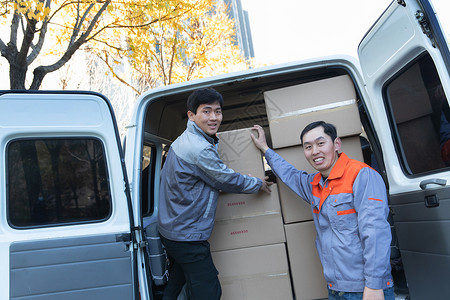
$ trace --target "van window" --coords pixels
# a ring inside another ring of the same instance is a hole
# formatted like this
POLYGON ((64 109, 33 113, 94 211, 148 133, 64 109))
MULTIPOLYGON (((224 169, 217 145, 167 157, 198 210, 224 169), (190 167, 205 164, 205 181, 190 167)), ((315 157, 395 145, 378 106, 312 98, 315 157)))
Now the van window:
POLYGON ((144 145, 143 152, 142 166, 141 187, 141 206, 142 214, 144 217, 152 215, 154 210, 154 183, 156 156, 156 147, 148 145, 144 145))
POLYGON ((104 148, 99 140, 93 139, 76 139, 47 139, 17 140, 10 143, 7 149, 7 204, 8 220, 11 226, 17 228, 55 225, 95 221, 106 219, 111 211, 111 201, 104 148))
POLYGON ((162 145, 162 162, 158 164, 157 155, 157 149, 154 145, 146 144, 143 148, 142 166, 141 187, 141 211, 143 217, 147 217, 152 216, 155 210, 155 193, 156 171, 157 169, 161 169, 167 155, 167 150, 169 146, 162 145))
POLYGON ((449 106, 434 64, 430 56, 426 53, 392 80, 386 87, 385 105, 390 113, 391 125, 394 130, 394 139, 399 157, 405 173, 411 175, 428 172, 445 168, 450 165, 450 113, 449 106))

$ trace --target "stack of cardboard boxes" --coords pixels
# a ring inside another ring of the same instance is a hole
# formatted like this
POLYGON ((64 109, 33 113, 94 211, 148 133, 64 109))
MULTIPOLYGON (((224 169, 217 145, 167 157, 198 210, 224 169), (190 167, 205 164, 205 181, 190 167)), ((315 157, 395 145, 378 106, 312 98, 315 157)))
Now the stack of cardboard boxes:
MULTIPOLYGON (((216 213, 216 220, 210 240, 212 254, 214 262, 219 272, 219 277, 222 287, 222 300, 250 299, 292 299, 292 294, 286 250, 283 222, 276 184, 274 185, 271 194, 260 192, 256 194, 232 194, 222 193, 219 197, 216 213)), ((261 153, 255 146, 250 137, 251 129, 242 129, 219 133, 219 154, 226 165, 240 173, 262 178, 264 177, 264 167, 261 153)))
MULTIPOLYGON (((220 194, 218 203, 215 226, 210 241, 213 258, 218 269, 223 291, 223 299, 292 299, 294 294, 296 299, 320 299, 327 298, 327 291, 322 268, 315 246, 315 238, 316 234, 310 206, 278 179, 270 195, 262 192, 255 194, 220 194)), ((347 75, 270 91, 264 93, 272 145, 276 152, 297 168, 310 172, 316 172, 305 159, 299 136, 302 129, 310 122, 321 120, 335 124, 343 144, 342 151, 352 158, 363 161, 360 140, 361 128, 353 83, 347 75)), ((219 133, 219 154, 224 162, 231 168, 238 172, 262 178, 265 174, 262 155, 252 142, 250 128, 219 133)))
MULTIPOLYGON (((222 193, 219 197, 216 213, 216 220, 210 241, 213 260, 218 270, 223 292, 222 300, 251 299, 292 299, 292 294, 285 242, 285 237, 277 187, 273 185, 271 194, 260 192, 256 194, 232 194, 222 193)), ((252 142, 250 128, 219 133, 219 154, 226 165, 240 173, 262 178, 264 177, 264 169, 262 155, 252 142)))

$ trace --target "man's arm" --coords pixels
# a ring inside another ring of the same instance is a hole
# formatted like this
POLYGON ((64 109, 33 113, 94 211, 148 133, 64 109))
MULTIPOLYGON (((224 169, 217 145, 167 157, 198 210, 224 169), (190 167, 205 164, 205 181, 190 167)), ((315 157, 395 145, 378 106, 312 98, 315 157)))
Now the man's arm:
MULTIPOLYGON (((309 195, 310 193, 311 187, 310 183, 314 175, 310 175, 303 171, 298 170, 292 165, 277 154, 271 149, 268 146, 263 128, 258 125, 254 125, 252 129, 257 131, 258 135, 257 137, 252 132, 251 138, 258 149, 265 154, 267 162, 271 167, 275 175, 295 193, 307 202, 310 203, 309 195)), ((299 155, 303 155, 300 152, 299 155)))
POLYGON ((387 286, 385 281, 390 277, 390 255, 391 231, 390 226, 387 220, 389 209, 387 201, 386 187, 380 175, 373 169, 366 167, 361 170, 356 179, 353 188, 355 198, 354 202, 356 211, 358 212, 358 226, 363 250, 365 283, 366 287, 364 291, 364 299, 384 299, 383 288, 387 286))
POLYGON ((197 157, 196 164, 201 170, 198 174, 203 181, 209 185, 213 186, 216 189, 231 193, 255 193, 261 190, 270 194, 270 185, 273 183, 267 181, 268 177, 259 178, 248 175, 246 175, 236 172, 228 167, 223 163, 214 147, 212 146, 201 151, 197 157))

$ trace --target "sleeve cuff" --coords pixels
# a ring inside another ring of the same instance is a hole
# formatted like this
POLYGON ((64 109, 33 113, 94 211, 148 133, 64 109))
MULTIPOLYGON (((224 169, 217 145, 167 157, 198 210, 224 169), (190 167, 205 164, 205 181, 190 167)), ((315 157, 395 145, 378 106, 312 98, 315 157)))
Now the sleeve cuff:
POLYGON ((372 289, 386 289, 394 286, 393 280, 390 278, 384 279, 386 278, 367 277, 366 275, 365 282, 365 286, 372 289))

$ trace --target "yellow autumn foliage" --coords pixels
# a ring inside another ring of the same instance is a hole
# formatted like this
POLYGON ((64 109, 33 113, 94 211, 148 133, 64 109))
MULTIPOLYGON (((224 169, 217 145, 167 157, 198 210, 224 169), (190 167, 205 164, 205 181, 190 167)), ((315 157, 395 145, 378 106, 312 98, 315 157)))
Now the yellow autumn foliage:
MULTIPOLYGON (((17 65, 14 58, 24 44, 19 27, 10 26, 19 20, 29 35, 33 34, 33 39, 27 51, 28 60, 19 62, 28 65, 36 58, 53 59, 54 63, 44 67, 45 72, 54 72, 70 59, 74 52, 82 47, 97 55, 109 66, 113 75, 130 85, 139 93, 149 88, 247 68, 247 63, 234 41, 234 22, 230 19, 225 5, 213 0, 107 0, 103 1, 91 0, 32 0, 26 1, 0 0, 0 27, 18 31, 11 37, 17 37, 13 44, 17 45, 17 53, 12 51, 6 56, 11 66, 17 65), (131 66, 131 74, 121 74, 116 66, 125 63, 131 66)), ((0 48, 9 44, 0 40, 0 48)))

